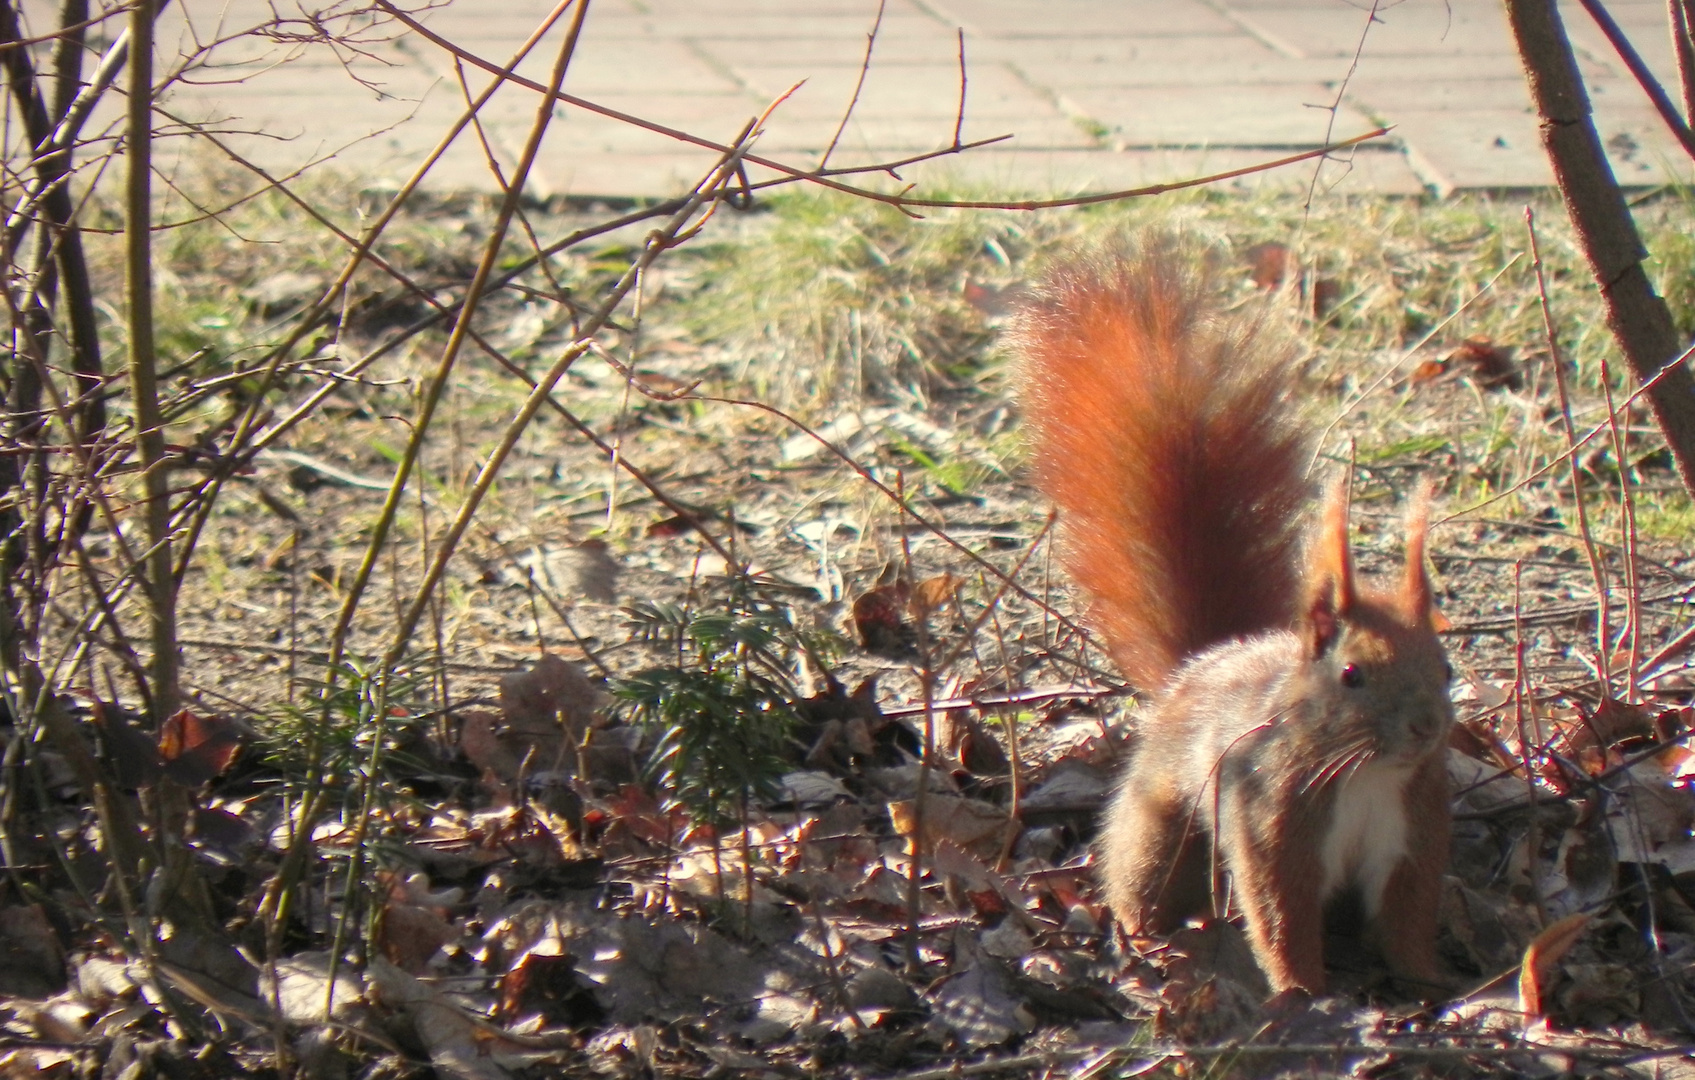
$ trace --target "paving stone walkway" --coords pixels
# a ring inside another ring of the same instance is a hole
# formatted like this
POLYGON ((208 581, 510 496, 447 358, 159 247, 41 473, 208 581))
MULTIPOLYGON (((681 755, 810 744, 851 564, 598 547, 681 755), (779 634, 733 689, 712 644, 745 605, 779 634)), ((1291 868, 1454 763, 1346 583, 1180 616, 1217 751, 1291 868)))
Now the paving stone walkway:
MULTIPOLYGON (((961 36, 966 58, 965 140, 1010 134, 1008 142, 903 170, 903 179, 986 192, 1068 192, 1118 189, 1234 168, 1392 124, 1395 131, 1322 170, 1324 188, 1391 193, 1540 186, 1551 181, 1499 0, 1409 0, 1381 5, 1373 22, 1359 0, 886 0, 867 78, 831 163, 845 165, 903 158, 950 144, 959 104, 961 36)), ((774 114, 758 152, 801 168, 813 168, 836 129, 860 73, 877 0, 593 0, 565 89, 585 99, 723 142, 792 85, 805 82, 774 114)), ((231 143, 281 173, 327 156, 378 180, 404 177, 465 105, 451 52, 408 32, 359 52, 247 38, 217 49, 166 100, 180 115, 246 131, 231 143)), ((684 189, 712 164, 714 153, 568 105, 558 109, 531 182, 538 194, 647 197, 684 189)), ((1690 179, 1690 165, 1588 16, 1575 2, 1562 5, 1618 176, 1632 186, 1690 179)), ((452 0, 422 15, 427 27, 481 58, 503 65, 553 5, 551 0, 452 0)), ((168 14, 161 47, 182 48, 271 18, 268 0, 182 1, 168 14)), ((534 93, 507 85, 482 111, 489 150, 506 168, 516 159, 536 111, 534 93)), ((1668 87, 1676 85, 1661 0, 1607 0, 1609 8, 1668 87)), ((488 190, 494 186, 482 146, 467 132, 435 170, 437 187, 488 190)), ((562 20, 518 71, 544 82, 564 32, 562 20)), ((1241 182, 1306 186, 1315 168, 1309 163, 1241 182)), ((473 91, 488 83, 486 72, 465 67, 473 91)))

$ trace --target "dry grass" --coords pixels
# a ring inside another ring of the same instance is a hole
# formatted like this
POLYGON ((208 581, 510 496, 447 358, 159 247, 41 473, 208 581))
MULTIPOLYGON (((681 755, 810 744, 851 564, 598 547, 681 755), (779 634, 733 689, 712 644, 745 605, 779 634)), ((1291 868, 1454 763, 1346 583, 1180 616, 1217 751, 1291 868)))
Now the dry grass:
MULTIPOLYGON (((924 439, 883 424, 870 465, 902 468, 921 494, 945 499, 1017 475, 1018 449, 995 328, 1018 288, 1052 255, 1105 233, 1155 226, 1183 231, 1211 248, 1240 304, 1268 303, 1248 279, 1248 250, 1266 242, 1291 245, 1306 278, 1269 301, 1302 345, 1316 423, 1336 422, 1325 451, 1354 457, 1376 477, 1433 471, 1454 509, 1511 491, 1493 516, 1564 514, 1565 478, 1547 467, 1565 449, 1562 431, 1549 422, 1553 387, 1520 201, 1330 200, 1305 212, 1293 199, 1197 195, 1046 214, 938 212, 916 222, 887 207, 819 196, 784 196, 685 249, 645 284, 642 319, 608 346, 660 387, 695 385, 700 394, 767 401, 815 424, 878 408, 925 418, 924 439), (1527 379, 1522 390, 1487 390, 1463 376, 1417 382, 1412 373, 1472 337, 1512 350, 1527 379), (1317 280, 1335 296, 1318 319, 1300 293, 1317 280), (1436 330, 1416 356, 1407 350, 1436 330)), ((213 221, 173 230, 162 258, 162 337, 167 357, 208 378, 238 369, 315 276, 327 275, 335 253, 277 196, 262 196, 213 221)), ((797 430, 769 414, 719 403, 648 400, 593 356, 573 372, 572 407, 608 434, 621 431, 631 459, 674 480, 699 473, 703 454, 729 467, 762 440, 797 437, 797 430)), ((601 537, 637 545, 639 501, 606 515, 607 469, 575 434, 544 421, 480 518, 483 533, 520 544, 601 537)), ((405 433, 395 423, 440 338, 429 332, 412 338, 300 429, 292 444, 360 475, 382 480, 405 433)), ((1557 206, 1535 203, 1561 351, 1573 365, 1574 419, 1582 431, 1601 418, 1600 363, 1611 347, 1557 206)), ((447 509, 523 392, 517 382, 481 358, 468 365, 447 401, 446 436, 427 448, 425 491, 447 509)), ((475 253, 478 206, 474 200, 408 216, 386 254, 420 284, 457 279, 475 253)), ((349 354, 425 311, 371 273, 355 288, 344 325, 317 352, 349 354)), ((1643 535, 1676 540, 1692 516, 1640 418, 1633 426, 1643 535)), ((1670 194, 1641 209, 1660 276, 1685 324, 1691 256, 1687 202, 1670 194)), ((487 320, 496 343, 523 364, 548 356, 567 330, 547 308, 506 293, 487 320)), ((887 505, 842 468, 783 475, 796 497, 844 500, 891 521, 887 505)), ((617 238, 555 260, 559 279, 588 295, 621 263, 629 241, 617 238)), ((171 441, 188 444, 242 392, 237 381, 209 390, 177 415, 171 441)), ((1604 524, 1619 471, 1604 446, 1585 459, 1604 524)), ((334 546, 360 537, 359 514, 338 514, 321 538, 334 546)), ((239 564, 270 541, 230 538, 232 551, 207 551, 212 563, 239 564)), ((397 548, 418 544, 428 507, 413 507, 397 548)), ((239 497, 222 513, 251 521, 254 503, 239 497)), ((560 229, 565 218, 541 214, 538 228, 560 229)), ((342 215, 353 219, 359 199, 343 195, 342 215)), ((350 188, 325 178, 325 193, 350 188)))
MULTIPOLYGON (((1049 258, 1103 235, 1153 226, 1187 233, 1210 252, 1235 303, 1264 306, 1300 342, 1314 424, 1329 425, 1325 455, 1360 465, 1368 523, 1421 473, 1437 479, 1445 509, 1478 519, 1571 525, 1574 517, 1558 412, 1521 200, 1320 199, 1309 211, 1288 197, 1193 194, 1046 214, 937 211, 918 221, 880 204, 794 193, 731 217, 651 274, 605 348, 653 389, 692 388, 691 401, 648 397, 598 356, 583 358, 562 394, 573 411, 759 566, 791 576, 823 601, 811 618, 839 627, 844 603, 904 561, 896 506, 781 416, 704 397, 765 401, 817 427, 887 485, 899 481, 933 520, 979 535, 966 545, 1010 567, 994 546, 1036 533, 1043 511, 1019 481, 1021 446, 996 328, 1021 287, 1049 258), (1523 380, 1520 388, 1488 387, 1463 372, 1414 377, 1469 338, 1505 349, 1523 380), (1301 273, 1272 294, 1250 281, 1252 249, 1287 244, 1301 273)), ((238 668, 196 680, 216 701, 259 716, 296 697, 363 546, 380 492, 408 435, 404 417, 443 340, 437 329, 410 336, 294 431, 289 446, 345 476, 273 454, 220 502, 185 588, 185 636, 203 642, 240 640, 279 652, 211 651, 238 668)), ((686 594, 696 542, 646 531, 669 514, 573 430, 544 412, 481 510, 466 550, 454 563, 418 653, 436 667, 501 668, 581 635, 615 668, 622 636, 616 609, 585 602, 567 629, 557 616, 578 598, 534 594, 528 577, 556 548, 601 539, 626 570, 626 595, 686 594)), ((163 216, 190 218, 189 205, 238 204, 218 216, 164 232, 160 252, 162 354, 182 383, 168 441, 192 446, 245 402, 241 371, 333 271, 338 246, 274 192, 247 199, 239 176, 211 169, 176 181, 185 201, 163 216)), ((486 355, 462 366, 382 567, 377 595, 355 622, 355 654, 377 649, 430 544, 525 390, 486 355)), ((1612 348, 1558 206, 1533 198, 1560 350, 1571 366, 1574 422, 1584 432, 1602 419, 1601 362, 1612 348)), ((391 229, 382 255, 426 289, 463 280, 480 244, 487 203, 466 199, 421 206, 391 229)), ((367 268, 300 364, 302 387, 332 358, 358 356, 429 310, 386 275, 367 268)), ((1641 412, 1631 414, 1629 454, 1637 540, 1672 558, 1695 518, 1641 412)), ((490 341, 521 365, 543 364, 566 342, 570 327, 553 306, 514 290, 495 295, 483 321, 490 341)), ((1691 324, 1689 202, 1666 192, 1637 210, 1680 324, 1691 324)), ((634 235, 614 234, 550 260, 553 280, 589 298, 627 263, 634 235)), ((1582 452, 1583 484, 1599 539, 1623 544, 1619 470, 1605 439, 1582 452)), ((1437 544, 1509 561, 1544 541, 1458 525, 1437 534, 1437 544)), ((303 194, 347 228, 370 209, 354 182, 320 174, 303 194)), ((586 219, 568 209, 530 208, 529 226, 545 237, 586 219)), ((969 569, 936 551, 920 535, 918 572, 969 569)), ((100 272, 116 274, 117 237, 90 239, 100 272)), ((1451 601, 1463 609, 1497 609, 1502 596, 1473 596, 1457 581, 1451 601)), ((510 263, 529 252, 521 231, 508 244, 510 263)))
MULTIPOLYGON (((1566 451, 1520 201, 1323 200, 1309 213, 1289 199, 1198 195, 1047 214, 938 212, 917 221, 877 205, 793 194, 723 221, 650 274, 602 347, 575 365, 557 398, 782 598, 800 635, 848 642, 825 660, 847 685, 875 674, 883 706, 1024 687, 1111 685, 1115 675, 1058 620, 1073 608, 1045 544, 1046 507, 1022 481, 1022 446, 998 329, 1021 288, 1050 258, 1107 234, 1155 226, 1187 233, 1214 258, 1231 303, 1261 308, 1299 342, 1314 425, 1329 425, 1325 456, 1357 464, 1367 568, 1394 553, 1397 502, 1420 475, 1438 482, 1443 510, 1460 516, 1435 535, 1435 559, 1457 667, 1480 687, 1513 681, 1513 613, 1529 616, 1524 634, 1534 691, 1550 700, 1595 701, 1593 624, 1560 612, 1594 594, 1561 455, 1566 451), (930 621, 920 657, 858 648, 848 611, 856 598, 899 578, 948 582, 951 604, 930 621), (1434 365, 1471 338, 1507 351, 1520 386, 1490 386, 1461 364, 1438 376, 1434 365), (1287 244, 1300 271, 1277 290, 1255 286, 1252 250, 1287 244), (848 460, 818 446, 801 424, 822 433, 848 460), (1013 574, 1026 595, 1007 589, 995 574, 1013 574), (905 493, 908 514, 883 489, 905 493)), ((480 510, 385 701, 405 711, 383 735, 393 780, 365 807, 353 795, 373 752, 368 672, 472 479, 527 391, 487 353, 466 355, 350 635, 351 673, 322 730, 311 697, 325 677, 325 647, 444 336, 438 328, 398 337, 429 310, 386 275, 368 269, 287 372, 283 400, 306 391, 329 365, 395 343, 223 493, 185 579, 181 602, 186 684, 196 710, 247 720, 261 745, 241 783, 254 806, 296 787, 313 762, 301 747, 317 730, 334 821, 371 820, 370 867, 405 868, 395 852, 430 805, 484 799, 457 745, 460 718, 496 696, 497 677, 554 652, 621 679, 664 658, 632 637, 621 607, 637 601, 700 603, 725 560, 650 492, 614 470, 606 451, 548 411, 526 433, 480 510), (435 762, 418 770, 411 755, 428 744, 435 762)), ((162 362, 178 370, 169 442, 192 447, 247 402, 243 372, 333 271, 338 250, 277 195, 260 195, 219 217, 166 232, 160 252, 162 362)), ((1603 441, 1581 455, 1583 493, 1609 570, 1623 566, 1611 544, 1644 556, 1643 591, 1662 594, 1689 581, 1682 549, 1695 515, 1639 415, 1623 473, 1603 441), (1636 532, 1623 531, 1621 477, 1636 500, 1636 532)), ((1579 431, 1602 418, 1601 361, 1611 347, 1556 205, 1533 202, 1579 431)), ((488 204, 465 199, 423 206, 395 222, 382 256, 427 289, 462 283, 481 243, 488 204)), ((479 323, 489 344, 533 371, 566 347, 571 329, 557 308, 519 287, 494 294, 479 323)), ((552 278, 586 301, 628 265, 635 237, 616 233, 553 259, 552 278)), ((1689 204, 1669 195, 1640 209, 1672 298, 1690 276, 1689 204)), ((365 209, 352 184, 320 176, 311 195, 348 225, 365 209)), ((1681 605, 1644 607, 1645 651, 1676 632, 1681 605)), ((123 671, 106 653, 85 661, 85 684, 122 695, 123 671)), ((527 210, 537 235, 559 235, 587 219, 568 208, 527 210)), ((1032 710, 1010 718, 1037 762, 1046 729, 1032 710)), ((108 290, 118 262, 114 238, 90 240, 108 290)), ((195 199, 230 198, 231 177, 208 171, 195 199)), ((114 538, 93 532, 88 545, 97 566, 115 566, 114 538)), ((502 257, 509 266, 529 253, 520 233, 502 257)), ((795 681, 816 686, 817 666, 796 665, 795 681)))

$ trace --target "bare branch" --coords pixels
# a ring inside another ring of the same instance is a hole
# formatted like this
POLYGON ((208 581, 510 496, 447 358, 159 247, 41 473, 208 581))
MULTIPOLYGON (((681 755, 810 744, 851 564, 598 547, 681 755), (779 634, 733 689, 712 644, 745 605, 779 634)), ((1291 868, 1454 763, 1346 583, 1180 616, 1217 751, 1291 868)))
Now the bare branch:
POLYGON ((1673 49, 1678 67, 1685 123, 1695 124, 1695 0, 1668 0, 1670 26, 1673 42, 1673 49))
POLYGON ((126 213, 126 281, 131 391, 137 426, 136 441, 146 487, 149 552, 146 579, 152 625, 152 689, 157 723, 175 714, 178 697, 178 646, 176 640, 176 583, 172 555, 168 476, 161 464, 165 455, 164 429, 159 404, 154 336, 151 231, 152 59, 155 0, 136 0, 129 26, 131 43, 128 93, 126 213))
POLYGON ((871 28, 867 35, 867 42, 865 52, 852 94, 839 123, 817 165, 817 170, 824 170, 854 112, 869 71, 873 52, 884 14, 887 0, 879 0, 877 11, 871 28))
MULTIPOLYGON (((1324 108, 1328 115, 1322 142, 1329 143, 1332 139, 1337 118, 1348 88, 1357 69, 1372 25, 1376 22, 1381 0, 1372 0, 1356 46, 1350 57, 1348 68, 1338 84, 1335 96, 1331 104, 1324 108)), ((1323 161, 1328 159, 1328 155, 1318 160, 1309 184, 1304 210, 1310 214, 1323 168, 1323 161)))
POLYGON ((114 8, 92 18, 86 18, 63 24, 56 30, 51 33, 30 37, 17 38, 0 43, 0 53, 39 44, 63 41, 67 39, 77 40, 81 31, 100 24, 121 14, 124 9, 114 8))
POLYGON ((1695 133, 1680 115, 1661 84, 1654 76, 1625 34, 1599 0, 1578 0, 1583 6, 1612 45, 1667 126, 1691 158, 1695 160, 1695 133))
POLYGON ((384 662, 385 668, 398 664, 427 603, 474 514, 518 440, 555 386, 575 360, 587 350, 589 342, 655 259, 679 240, 697 211, 734 178, 739 161, 759 131, 751 125, 733 150, 727 153, 665 225, 650 235, 640 254, 606 296, 595 316, 584 323, 577 339, 540 379, 484 464, 459 513, 438 546, 438 550, 412 600, 400 619, 384 662))
MULTIPOLYGON (((1097 195, 1045 200, 1008 200, 1004 201, 919 199, 884 193, 837 182, 821 171, 804 171, 761 156, 746 154, 743 160, 783 174, 783 182, 803 181, 899 208, 937 208, 1031 210, 1099 204, 1209 184, 1275 168, 1354 146, 1387 133, 1390 128, 1379 128, 1347 140, 1267 162, 1202 177, 1097 195)), ((552 91, 533 80, 507 73, 505 80, 545 95, 551 100, 574 106, 725 155, 734 152, 734 148, 560 91, 552 91)), ((500 69, 406 15, 386 0, 374 1, 428 40, 473 65, 500 75, 500 69)), ((937 157, 1000 141, 1006 136, 948 148, 925 156, 937 157)), ((865 167, 853 170, 857 172, 887 171, 887 167, 865 167)), ((751 185, 754 190, 768 184, 751 185)))
POLYGON ((959 88, 959 97, 952 142, 952 147, 957 150, 962 148, 962 131, 966 107, 968 79, 963 28, 956 28, 958 37, 958 59, 960 83, 959 88))

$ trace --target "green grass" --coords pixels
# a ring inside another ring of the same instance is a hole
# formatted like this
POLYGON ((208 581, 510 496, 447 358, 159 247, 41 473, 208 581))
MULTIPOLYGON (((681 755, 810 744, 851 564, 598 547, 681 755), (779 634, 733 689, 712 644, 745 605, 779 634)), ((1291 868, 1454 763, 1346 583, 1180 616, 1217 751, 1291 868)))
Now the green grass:
MULTIPOLYGON (((1287 193, 1244 195, 1194 191, 1150 199, 1043 213, 932 211, 919 221, 881 204, 797 191, 768 200, 763 217, 736 237, 685 251, 680 259, 688 284, 650 312, 656 322, 677 324, 731 358, 716 389, 732 395, 760 397, 819 421, 872 402, 922 408, 1006 393, 1006 359, 996 344, 999 320, 981 299, 1037 277, 1049 260, 1109 236, 1155 227, 1184 234, 1215 259, 1232 303, 1258 303, 1245 252, 1268 241, 1289 245, 1309 280, 1323 280, 1337 300, 1318 315, 1295 288, 1273 303, 1299 346, 1318 424, 1342 417, 1325 450, 1378 468, 1427 470, 1459 505, 1508 491, 1542 471, 1564 451, 1541 299, 1532 265, 1526 209, 1533 211, 1558 354, 1568 366, 1573 412, 1581 432, 1601 421, 1602 359, 1610 358, 1614 394, 1622 397, 1627 379, 1604 320, 1596 289, 1561 206, 1552 194, 1508 200, 1473 194, 1442 201, 1413 198, 1320 198, 1309 211, 1287 193), (1491 341, 1524 365, 1523 390, 1483 389, 1456 375, 1429 385, 1409 378, 1421 362, 1442 358, 1472 337, 1491 341)), ((1688 197, 1664 195, 1635 211, 1651 256, 1648 265, 1685 333, 1695 326, 1695 239, 1688 197)), ((894 447, 897 456, 946 492, 971 484, 983 460, 1006 460, 1006 452, 962 432, 960 450, 944 462, 928 450, 894 447)), ((1643 535, 1686 537, 1689 501, 1661 462, 1634 473, 1655 489, 1639 493, 1643 535)), ((1564 467, 1535 480, 1536 500, 1564 498, 1564 467)), ((1637 441, 1632 458, 1650 454, 1653 444, 1637 441)))

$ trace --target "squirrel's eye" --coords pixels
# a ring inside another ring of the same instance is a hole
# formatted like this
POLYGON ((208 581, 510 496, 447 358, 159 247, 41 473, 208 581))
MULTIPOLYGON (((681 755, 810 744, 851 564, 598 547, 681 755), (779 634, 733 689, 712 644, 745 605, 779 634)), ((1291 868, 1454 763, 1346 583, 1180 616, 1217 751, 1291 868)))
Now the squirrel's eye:
POLYGON ((1365 681, 1364 673, 1355 665, 1349 664, 1344 667, 1341 674, 1341 681, 1344 686, 1350 688, 1358 688, 1364 685, 1365 681))

